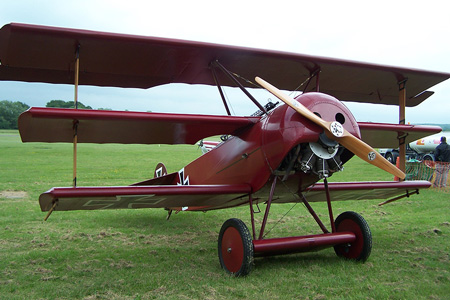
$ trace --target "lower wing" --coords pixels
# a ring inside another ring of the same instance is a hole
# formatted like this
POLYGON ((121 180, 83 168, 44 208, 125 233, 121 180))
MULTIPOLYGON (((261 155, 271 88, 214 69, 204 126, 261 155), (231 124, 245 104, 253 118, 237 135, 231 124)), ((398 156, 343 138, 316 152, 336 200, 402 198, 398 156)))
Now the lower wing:
POLYGON ((58 211, 81 210, 118 209, 157 208, 186 207, 203 207, 207 210, 235 206, 248 202, 248 196, 251 192, 251 186, 244 184, 240 185, 150 185, 121 186, 111 187, 78 187, 74 188, 66 187, 53 188, 46 192, 40 195, 39 202, 42 211, 48 211, 52 209, 58 211))
MULTIPOLYGON (((409 196, 410 195, 418 193, 419 189, 425 189, 430 187, 431 183, 427 181, 388 181, 384 182, 338 182, 328 183, 330 195, 332 201, 351 200, 389 199, 387 202, 409 196)), ((304 194, 308 201, 313 202, 326 201, 325 191, 325 187, 323 183, 319 183, 304 191, 304 194)))

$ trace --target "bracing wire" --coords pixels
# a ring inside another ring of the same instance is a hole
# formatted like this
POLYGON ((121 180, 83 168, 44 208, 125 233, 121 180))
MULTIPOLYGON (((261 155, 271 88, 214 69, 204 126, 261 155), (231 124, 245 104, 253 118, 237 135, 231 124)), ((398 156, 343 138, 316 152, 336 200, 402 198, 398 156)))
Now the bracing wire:
MULTIPOLYGON (((265 235, 264 233, 263 238, 265 238, 272 230, 276 228, 279 224, 299 203, 304 203, 300 201, 298 201, 299 199, 298 195, 290 189, 288 185, 285 182, 281 181, 282 183, 286 188, 293 196, 297 201, 288 209, 284 215, 280 217, 280 218, 270 229, 266 230, 265 235)), ((309 191, 309 188, 306 193, 306 195, 309 191)), ((313 187, 315 185, 314 183, 313 187)))
POLYGON ((237 115, 236 114, 234 110, 233 106, 227 94, 225 89, 223 88, 222 90, 227 103, 228 103, 229 106, 231 110, 233 115, 237 115))

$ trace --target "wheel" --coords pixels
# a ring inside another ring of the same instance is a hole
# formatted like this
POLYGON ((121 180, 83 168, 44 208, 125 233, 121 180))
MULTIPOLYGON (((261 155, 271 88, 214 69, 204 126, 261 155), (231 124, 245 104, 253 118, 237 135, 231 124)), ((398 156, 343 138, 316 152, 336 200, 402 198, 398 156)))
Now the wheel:
POLYGON ((386 160, 387 160, 391 163, 395 165, 396 163, 397 155, 393 154, 395 153, 388 152, 388 154, 387 152, 385 156, 386 160))
POLYGON ((428 154, 427 154, 423 156, 423 161, 429 161, 434 162, 434 157, 432 155, 428 154))
POLYGON ((423 156, 423 160, 422 160, 424 164, 428 167, 432 168, 435 167, 434 157, 432 155, 428 154, 427 154, 423 156))
POLYGON ((220 230, 218 242, 218 250, 219 260, 222 267, 226 272, 235 276, 245 276, 250 272, 253 262, 253 244, 251 235, 243 220, 233 218, 226 221, 220 230))
POLYGON ((357 239, 353 242, 348 244, 342 244, 334 246, 335 251, 338 256, 357 261, 365 262, 370 255, 372 246, 372 237, 371 232, 369 226, 364 218, 360 215, 354 212, 349 211, 341 214, 336 218, 335 224, 337 232, 349 231, 355 233, 357 239))

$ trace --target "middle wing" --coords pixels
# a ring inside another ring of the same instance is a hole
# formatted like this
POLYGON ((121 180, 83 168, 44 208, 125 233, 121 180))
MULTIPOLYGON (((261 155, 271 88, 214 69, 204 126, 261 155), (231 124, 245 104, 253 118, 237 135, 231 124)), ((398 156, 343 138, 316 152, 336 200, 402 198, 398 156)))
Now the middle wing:
POLYGON ((413 141, 435 133, 441 132, 441 127, 437 126, 410 125, 400 124, 374 123, 361 122, 357 122, 361 132, 361 139, 373 147, 382 148, 397 148, 399 145, 398 137, 405 137, 405 141, 407 144, 413 141))
POLYGON ((111 143, 134 144, 193 144, 205 137, 223 134, 235 134, 240 130, 257 122, 260 117, 244 117, 201 115, 155 113, 120 111, 105 111, 74 109, 40 108, 32 108, 20 115, 19 120, 19 130, 23 142, 72 142, 74 133, 74 122, 77 123, 78 143, 111 143))

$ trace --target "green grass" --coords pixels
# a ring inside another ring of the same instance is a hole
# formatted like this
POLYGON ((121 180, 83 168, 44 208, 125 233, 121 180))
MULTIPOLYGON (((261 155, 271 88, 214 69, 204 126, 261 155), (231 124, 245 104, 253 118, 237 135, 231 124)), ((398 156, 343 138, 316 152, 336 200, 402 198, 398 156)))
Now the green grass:
MULTIPOLYGON (((246 278, 232 278, 220 269, 217 254, 217 238, 222 222, 231 217, 241 218, 249 225, 248 207, 200 213, 179 213, 166 222, 166 213, 163 209, 55 212, 46 223, 36 200, 40 193, 54 186, 70 186, 72 178, 72 146, 67 144, 22 144, 16 131, 1 131, 0 136, 0 254, 0 299, 263 299, 450 299, 450 224, 449 193, 444 191, 427 190, 418 195, 381 207, 377 206, 378 201, 356 201, 334 202, 335 215, 347 210, 352 210, 362 214, 371 227, 373 238, 372 253, 365 265, 339 259, 331 249, 310 253, 256 259, 253 271, 246 278)), ((196 146, 140 145, 79 145, 78 185, 124 185, 152 177, 155 165, 160 161, 165 163, 170 172, 176 171, 201 153, 196 146)), ((298 204, 279 224, 273 232, 297 235, 320 232, 303 207, 298 204)), ((332 177, 333 180, 389 180, 393 178, 355 158, 346 165, 345 171, 332 177)), ((273 205, 270 228, 292 205, 273 205)), ((318 203, 313 206, 326 221, 327 210, 324 203, 318 203)))

